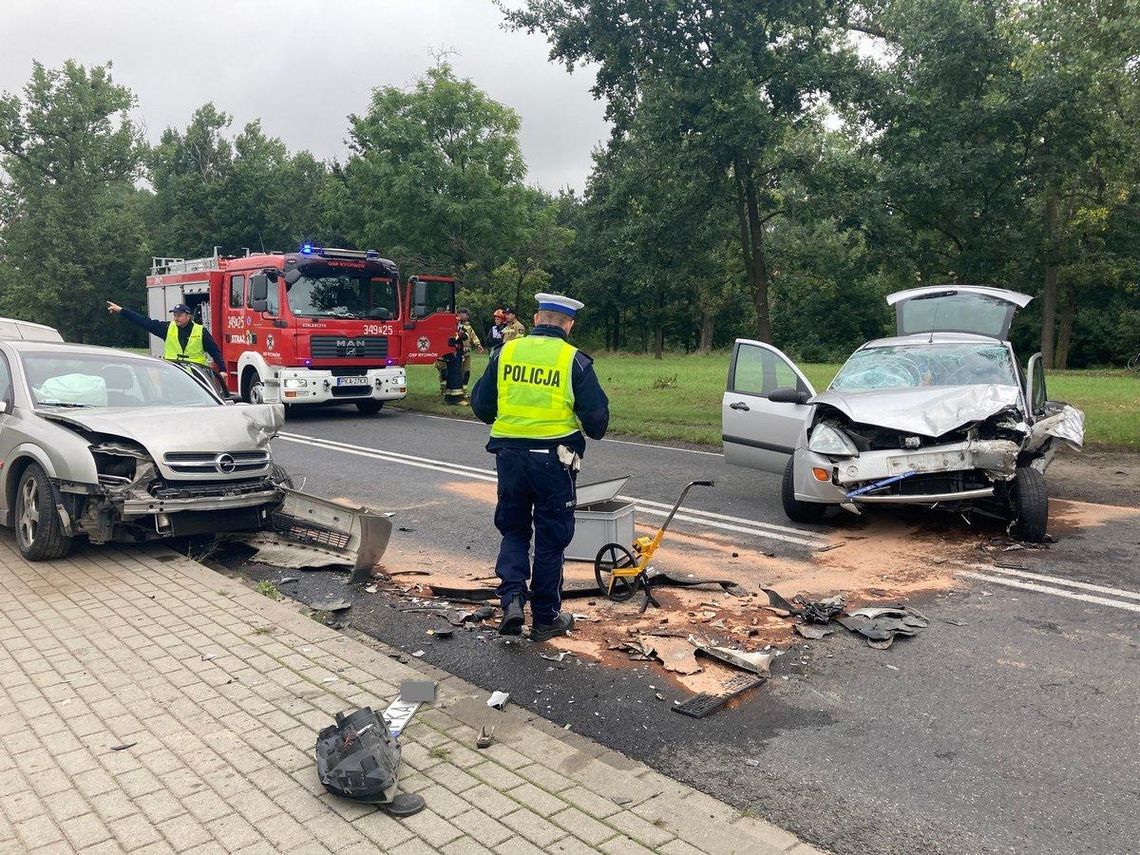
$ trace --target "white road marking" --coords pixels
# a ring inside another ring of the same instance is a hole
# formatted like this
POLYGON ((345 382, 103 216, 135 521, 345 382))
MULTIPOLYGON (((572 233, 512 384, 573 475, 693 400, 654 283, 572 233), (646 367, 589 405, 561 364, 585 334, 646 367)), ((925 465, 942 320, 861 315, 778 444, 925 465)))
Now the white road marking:
POLYGON ((1140 603, 1134 603, 1120 600, 1116 600, 1038 584, 1009 577, 1000 577, 964 570, 958 570, 958 575, 976 580, 1019 589, 1028 590, 1060 597, 1112 607, 1140 613, 1140 603))
MULTIPOLYGON (((497 482, 495 471, 436 460, 357 446, 333 440, 328 440, 301 434, 281 433, 276 437, 281 440, 388 462, 392 462, 488 482, 497 482)), ((826 543, 825 538, 812 532, 685 508, 676 515, 675 519, 695 523, 708 527, 801 545, 813 549, 826 543)), ((671 505, 641 499, 637 497, 621 496, 622 500, 634 502, 638 511, 649 515, 666 516, 671 505)))
POLYGON ((1072 580, 1056 576, 1029 572, 1017 569, 975 563, 966 565, 975 570, 995 573, 1085 590, 1131 599, 1140 600, 1140 592, 1131 591, 1072 580))
MULTIPOLYGON (((633 441, 628 441, 606 438, 600 441, 606 443, 622 444, 654 449, 683 452, 687 453, 718 457, 723 457, 723 452, 715 452, 671 446, 633 441)), ((410 411, 401 409, 403 413, 413 416, 459 423, 485 429, 487 426, 482 422, 410 411)))

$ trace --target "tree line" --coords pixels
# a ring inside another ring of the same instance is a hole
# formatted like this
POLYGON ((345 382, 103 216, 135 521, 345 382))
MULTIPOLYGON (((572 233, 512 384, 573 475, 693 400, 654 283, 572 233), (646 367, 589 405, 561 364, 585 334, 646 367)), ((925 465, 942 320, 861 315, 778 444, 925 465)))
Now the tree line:
POLYGON ((1120 364, 1140 350, 1140 25, 1136 0, 785 0, 777 5, 731 0, 530 0, 503 10, 507 25, 547 37, 553 62, 592 65, 613 133, 595 152, 585 193, 544 191, 527 183, 517 115, 440 61, 410 88, 382 87, 347 122, 344 158, 324 162, 266 135, 256 120, 237 131, 226 113, 209 103, 150 146, 131 117, 135 96, 112 79, 111 66, 35 66, 23 92, 0 95, 0 313, 52 324, 77 339, 112 344, 135 342, 132 329, 105 322, 102 299, 142 306, 142 281, 152 257, 294 249, 303 241, 378 249, 408 273, 452 273, 481 330, 495 304, 513 304, 527 318, 535 291, 557 289, 588 303, 575 334, 587 347, 649 351, 709 351, 742 336, 770 341, 801 360, 835 360, 894 326, 883 296, 901 288, 952 282, 998 285, 1038 297, 1018 318, 1013 335, 1020 350, 1041 349, 1054 367, 1120 364))

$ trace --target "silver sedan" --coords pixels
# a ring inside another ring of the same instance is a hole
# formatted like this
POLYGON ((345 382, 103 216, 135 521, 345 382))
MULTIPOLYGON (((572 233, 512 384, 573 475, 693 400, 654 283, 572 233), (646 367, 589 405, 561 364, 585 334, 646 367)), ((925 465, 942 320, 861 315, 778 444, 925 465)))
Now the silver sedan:
POLYGON ((266 528, 272 511, 282 503, 284 477, 271 461, 270 440, 285 422, 281 404, 237 406, 223 400, 200 379, 172 363, 119 350, 64 343, 51 329, 6 320, 0 327, 0 509, 4 525, 15 528, 18 550, 31 561, 65 556, 75 539, 85 537, 95 543, 118 541, 132 542, 172 536, 266 528))

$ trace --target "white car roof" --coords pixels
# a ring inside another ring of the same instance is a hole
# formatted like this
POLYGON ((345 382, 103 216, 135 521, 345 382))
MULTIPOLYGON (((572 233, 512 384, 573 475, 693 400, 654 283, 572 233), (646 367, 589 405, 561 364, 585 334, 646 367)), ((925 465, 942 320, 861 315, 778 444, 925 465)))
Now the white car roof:
POLYGON ((38 341, 47 342, 64 342, 63 336, 56 329, 49 326, 11 318, 0 318, 0 340, 38 341))

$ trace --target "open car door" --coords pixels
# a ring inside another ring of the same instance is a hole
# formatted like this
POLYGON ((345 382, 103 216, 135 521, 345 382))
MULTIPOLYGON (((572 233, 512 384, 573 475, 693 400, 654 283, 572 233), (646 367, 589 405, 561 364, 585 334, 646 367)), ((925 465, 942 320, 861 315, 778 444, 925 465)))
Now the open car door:
POLYGON ((722 440, 726 462, 781 474, 798 441, 806 417, 811 408, 806 401, 816 393, 807 378, 789 358, 773 346, 762 342, 740 339, 735 342, 729 369, 727 389, 722 399, 722 440))
POLYGON ((1011 323, 1016 310, 1025 306, 1032 300, 1030 296, 999 288, 963 285, 921 287, 887 295, 887 304, 895 307, 897 332, 899 336, 932 332, 959 332, 983 335, 1007 341, 1011 323))

